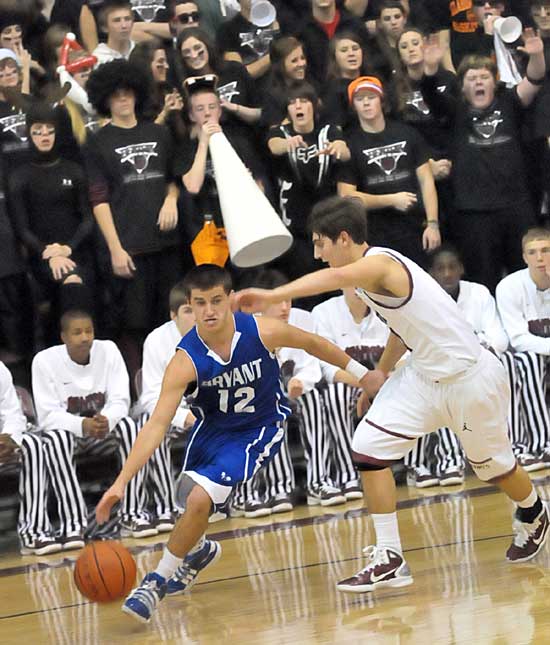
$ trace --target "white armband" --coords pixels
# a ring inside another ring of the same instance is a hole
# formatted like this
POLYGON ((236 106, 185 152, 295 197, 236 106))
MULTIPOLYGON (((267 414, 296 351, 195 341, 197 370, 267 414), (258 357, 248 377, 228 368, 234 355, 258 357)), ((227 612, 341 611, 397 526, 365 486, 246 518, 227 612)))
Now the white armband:
POLYGON ((345 370, 359 381, 367 374, 369 370, 356 360, 352 358, 350 359, 345 368, 345 370))

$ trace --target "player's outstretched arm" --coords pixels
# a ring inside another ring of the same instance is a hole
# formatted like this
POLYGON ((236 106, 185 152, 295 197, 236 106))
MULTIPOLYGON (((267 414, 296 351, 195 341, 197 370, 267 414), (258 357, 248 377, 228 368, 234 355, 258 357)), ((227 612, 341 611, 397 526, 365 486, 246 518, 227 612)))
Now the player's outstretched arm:
POLYGON ((189 383, 195 380, 196 376, 193 364, 185 352, 178 350, 166 368, 159 399, 150 418, 140 431, 129 455, 115 482, 105 493, 96 508, 96 518, 99 525, 108 520, 112 506, 122 498, 127 484, 146 463, 163 439, 166 432, 169 427, 189 383))
POLYGON ((287 347, 301 349, 321 360, 334 365, 350 373, 359 383, 360 387, 365 387, 365 380, 368 370, 352 359, 348 354, 331 342, 316 334, 305 331, 276 319, 261 316, 257 319, 260 335, 265 346, 272 352, 281 347, 287 347))
POLYGON ((343 267, 322 269, 304 276, 287 284, 272 290, 268 290, 252 288, 239 291, 235 296, 236 305, 244 311, 255 313, 262 310, 271 304, 324 293, 350 287, 362 287, 367 290, 377 291, 382 279, 386 262, 385 258, 378 256, 370 258, 362 258, 343 267))

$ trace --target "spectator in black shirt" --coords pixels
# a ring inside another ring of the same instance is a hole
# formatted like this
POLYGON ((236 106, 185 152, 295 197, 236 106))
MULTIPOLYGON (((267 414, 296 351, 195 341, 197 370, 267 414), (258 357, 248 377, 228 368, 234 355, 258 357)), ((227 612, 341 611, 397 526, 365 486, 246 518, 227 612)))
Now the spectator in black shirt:
POLYGON ((240 12, 231 19, 221 24, 217 33, 218 48, 226 61, 236 61, 245 65, 249 74, 255 79, 261 78, 269 71, 270 65, 269 49, 271 41, 279 34, 279 25, 276 20, 270 25, 259 26, 251 22, 251 12, 252 0, 240 0, 240 12))
POLYGON ((381 82, 376 77, 360 77, 351 83, 348 90, 350 102, 358 115, 359 125, 346 135, 352 159, 343 166, 338 174, 338 193, 343 197, 358 197, 367 209, 369 238, 368 243, 373 246, 387 246, 401 252, 419 264, 425 264, 425 250, 431 250, 440 244, 437 195, 429 161, 429 153, 421 136, 412 127, 396 121, 386 121, 383 110, 383 90, 381 82))
POLYGON ((317 83, 323 85, 327 77, 328 55, 329 43, 339 31, 351 31, 359 37, 363 46, 367 47, 370 41, 369 35, 363 21, 352 14, 344 8, 338 8, 335 0, 311 0, 311 14, 306 17, 303 25, 296 34, 300 41, 304 43, 305 53, 310 66, 310 73, 317 83))
POLYGON ((270 47, 271 69, 263 96, 262 107, 262 123, 268 126, 280 124, 287 115, 287 91, 294 84, 302 82, 306 79, 307 63, 302 44, 295 38, 291 36, 283 36, 273 40, 270 47))
POLYGON ((35 104, 29 108, 26 117, 26 124, 31 147, 30 163, 22 165, 11 174, 8 183, 12 214, 16 233, 25 248, 31 273, 39 285, 42 299, 50 303, 50 311, 44 323, 44 339, 48 345, 56 343, 58 336, 57 331, 64 286, 68 284, 86 282, 90 288, 93 284, 92 259, 88 244, 93 224, 90 206, 87 197, 87 185, 83 169, 75 163, 60 156, 56 142, 58 126, 58 113, 47 105, 35 104))
POLYGON ((177 45, 178 50, 181 54, 182 70, 185 78, 209 74, 214 74, 218 77, 217 90, 223 110, 222 124, 224 128, 234 130, 241 136, 253 138, 253 132, 249 126, 258 122, 261 115, 255 86, 252 78, 244 65, 239 62, 220 60, 219 54, 214 45, 206 33, 200 29, 193 28, 185 30, 178 38, 177 45))
POLYGON ((370 60, 369 53, 364 51, 364 47, 359 37, 355 32, 344 30, 337 32, 329 44, 329 57, 327 79, 322 91, 323 116, 329 121, 345 129, 355 123, 356 118, 349 104, 347 90, 349 83, 360 76, 373 73, 372 64, 370 60))
POLYGON ((466 57, 459 68, 458 78, 464 101, 457 101, 453 96, 437 92, 437 75, 443 51, 434 37, 425 48, 425 75, 422 81, 422 93, 433 111, 453 119, 452 174, 457 213, 452 222, 453 236, 463 256, 468 279, 485 285, 493 292, 502 275, 503 268, 510 272, 523 267, 521 240, 523 233, 536 222, 526 180, 521 138, 521 129, 525 109, 535 98, 545 73, 545 66, 542 41, 528 28, 524 34, 524 46, 520 48, 529 58, 527 74, 519 84, 512 89, 499 86, 496 79, 496 68, 491 59, 476 56, 466 57))
MULTIPOLYGON (((319 118, 319 100, 313 87, 306 83, 300 83, 287 92, 287 116, 290 123, 272 127, 269 133, 268 147, 275 160, 275 171, 279 185, 279 208, 282 219, 294 236, 294 242, 289 251, 274 263, 284 268, 289 279, 295 279, 320 267, 320 263, 313 258, 311 237, 307 229, 307 217, 312 204, 335 193, 336 184, 336 167, 349 159, 350 153, 340 128, 319 118)), ((314 298, 305 303, 306 308, 318 303, 320 299, 314 298)))
POLYGON ((86 157, 90 186, 90 197, 96 219, 108 249, 113 270, 108 277, 111 304, 106 310, 111 336, 118 340, 132 374, 139 368, 141 347, 146 334, 167 317, 165 311, 169 289, 181 276, 181 256, 177 202, 179 192, 178 183, 174 177, 172 144, 167 129, 157 124, 138 120, 149 93, 147 79, 143 72, 127 61, 119 60, 102 65, 91 74, 87 87, 89 98, 99 114, 110 117, 110 123, 88 138, 86 157))
MULTIPOLYGON (((445 237, 448 233, 448 225, 454 211, 454 200, 450 177, 452 165, 450 158, 450 144, 452 137, 452 122, 447 114, 434 114, 422 95, 422 80, 424 76, 424 53, 423 49, 424 37, 420 31, 414 28, 406 28, 397 41, 397 50, 402 64, 395 79, 394 88, 396 94, 395 101, 399 118, 416 129, 422 135, 429 147, 431 169, 435 179, 438 192, 441 230, 445 237)), ((458 85, 454 74, 440 66, 436 75, 437 92, 458 97, 458 85)))

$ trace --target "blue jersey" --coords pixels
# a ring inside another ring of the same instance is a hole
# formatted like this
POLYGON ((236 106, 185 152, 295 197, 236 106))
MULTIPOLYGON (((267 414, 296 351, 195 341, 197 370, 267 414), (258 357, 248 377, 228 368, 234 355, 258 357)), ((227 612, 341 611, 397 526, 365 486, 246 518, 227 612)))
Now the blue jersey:
POLYGON ((239 312, 234 314, 235 328, 230 359, 226 363, 200 339, 196 326, 182 338, 177 348, 186 352, 193 363, 197 374, 196 388, 189 398, 191 407, 206 424, 229 430, 247 429, 276 424, 286 418, 291 413, 281 388, 279 378, 279 366, 275 356, 263 345, 254 316, 239 312))

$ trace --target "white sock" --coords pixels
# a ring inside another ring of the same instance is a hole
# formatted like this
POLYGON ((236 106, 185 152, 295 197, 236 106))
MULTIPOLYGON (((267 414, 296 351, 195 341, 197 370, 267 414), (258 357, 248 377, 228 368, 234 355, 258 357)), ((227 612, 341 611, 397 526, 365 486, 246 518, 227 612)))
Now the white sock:
POLYGON ((529 508, 533 507, 536 502, 538 498, 538 495, 534 487, 533 487, 531 492, 528 497, 521 501, 516 502, 517 506, 523 508, 529 508))
POLYGON ((402 547, 399 532, 396 512, 392 513, 378 514, 372 514, 371 516, 373 520, 376 534, 376 543, 377 547, 385 547, 390 548, 402 554, 402 547))
POLYGON ((170 579, 174 574, 177 568, 179 567, 183 560, 183 558, 177 557, 172 554, 166 546, 165 548, 162 557, 156 568, 154 572, 166 580, 170 579))
POLYGON ((186 557, 195 553, 200 550, 204 546, 205 540, 205 534, 203 534, 199 539, 195 545, 188 553, 186 557))

